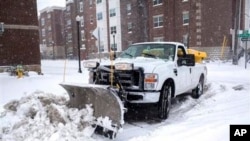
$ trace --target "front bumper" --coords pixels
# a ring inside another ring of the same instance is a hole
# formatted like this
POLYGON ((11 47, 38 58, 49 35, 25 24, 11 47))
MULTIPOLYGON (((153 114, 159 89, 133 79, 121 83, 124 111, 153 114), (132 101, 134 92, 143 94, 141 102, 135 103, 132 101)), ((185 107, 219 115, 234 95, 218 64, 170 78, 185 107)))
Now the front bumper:
POLYGON ((129 103, 155 103, 159 101, 160 96, 160 92, 128 92, 127 99, 129 103))

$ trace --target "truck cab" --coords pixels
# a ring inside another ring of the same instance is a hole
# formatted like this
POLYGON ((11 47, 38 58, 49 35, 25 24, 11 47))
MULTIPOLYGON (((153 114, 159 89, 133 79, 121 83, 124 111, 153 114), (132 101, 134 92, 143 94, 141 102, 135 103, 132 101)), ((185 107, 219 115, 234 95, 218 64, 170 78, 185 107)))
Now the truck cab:
POLYGON ((195 62, 195 54, 189 54, 186 47, 182 43, 174 42, 145 42, 141 43, 137 43, 130 46, 118 56, 115 60, 111 60, 99 62, 88 61, 83 65, 89 69, 90 73, 90 84, 106 85, 117 86, 118 82, 126 93, 126 102, 131 103, 153 103, 158 105, 159 109, 158 113, 160 118, 167 119, 171 104, 171 99, 180 94, 191 91, 194 98, 198 98, 203 93, 203 89, 206 78, 207 70, 205 64, 195 62))

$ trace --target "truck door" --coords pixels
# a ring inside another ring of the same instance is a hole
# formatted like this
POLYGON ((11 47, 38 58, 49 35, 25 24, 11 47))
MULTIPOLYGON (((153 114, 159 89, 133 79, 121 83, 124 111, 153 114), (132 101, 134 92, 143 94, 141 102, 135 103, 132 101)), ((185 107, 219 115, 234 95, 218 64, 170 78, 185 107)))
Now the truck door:
MULTIPOLYGON (((182 93, 187 91, 188 90, 189 90, 191 83, 191 67, 183 65, 181 65, 181 66, 177 64, 177 78, 179 86, 177 86, 179 90, 179 93, 182 93)), ((186 51, 184 47, 185 46, 178 46, 177 55, 177 60, 181 58, 181 57, 185 57, 186 55, 186 51)))

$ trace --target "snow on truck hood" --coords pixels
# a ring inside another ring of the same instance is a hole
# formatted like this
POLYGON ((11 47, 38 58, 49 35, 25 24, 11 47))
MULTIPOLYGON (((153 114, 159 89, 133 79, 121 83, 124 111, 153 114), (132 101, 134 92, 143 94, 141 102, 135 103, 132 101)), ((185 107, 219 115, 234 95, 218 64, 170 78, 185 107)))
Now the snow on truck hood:
MULTIPOLYGON (((147 73, 152 73, 156 67, 164 64, 167 65, 165 64, 170 64, 173 62, 171 61, 167 61, 162 59, 143 57, 137 57, 135 58, 118 58, 115 60, 114 60, 113 64, 120 63, 133 63, 135 67, 142 67, 144 68, 144 72, 147 73)), ((107 61, 101 62, 100 66, 101 65, 110 65, 111 63, 111 61, 109 60, 107 61)))

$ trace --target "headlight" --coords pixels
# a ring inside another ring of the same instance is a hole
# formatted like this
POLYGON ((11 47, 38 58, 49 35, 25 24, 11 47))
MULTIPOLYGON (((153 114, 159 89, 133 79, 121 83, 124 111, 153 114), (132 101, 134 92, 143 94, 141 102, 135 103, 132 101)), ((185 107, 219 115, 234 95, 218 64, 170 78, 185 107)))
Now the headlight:
POLYGON ((129 63, 116 63, 115 65, 115 69, 118 70, 133 70, 133 64, 129 63))
POLYGON ((100 64, 98 62, 92 61, 86 61, 88 62, 84 62, 83 65, 85 68, 95 68, 100 64))
POLYGON ((147 74, 145 74, 144 81, 144 89, 147 90, 154 90, 156 87, 158 80, 158 75, 157 74, 149 73, 147 74))

